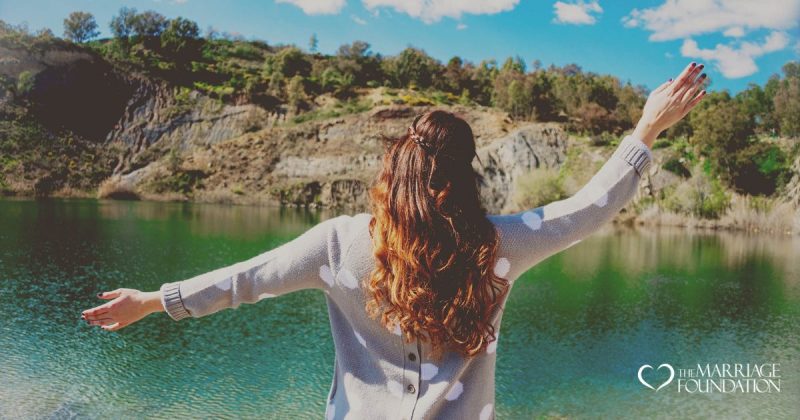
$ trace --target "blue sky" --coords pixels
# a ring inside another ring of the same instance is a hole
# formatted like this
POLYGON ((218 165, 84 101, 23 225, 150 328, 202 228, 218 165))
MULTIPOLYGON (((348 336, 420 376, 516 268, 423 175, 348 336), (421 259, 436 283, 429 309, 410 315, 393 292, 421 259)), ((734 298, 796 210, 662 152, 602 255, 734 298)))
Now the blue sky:
POLYGON ((306 49, 311 34, 317 33, 320 52, 333 53, 341 44, 360 39, 369 42, 374 52, 392 56, 410 44, 445 62, 454 55, 477 63, 482 59, 494 58, 501 62, 507 57, 519 55, 530 65, 537 58, 545 65, 576 63, 585 70, 615 75, 623 80, 653 88, 678 73, 689 61, 706 62, 713 90, 727 89, 735 93, 754 83, 762 84, 787 61, 799 59, 800 43, 799 38, 800 0, 659 0, 632 2, 615 1, 487 0, 154 0, 122 1, 117 0, 17 1, 0 0, 0 19, 13 24, 25 23, 33 30, 48 27, 61 35, 63 18, 72 11, 81 10, 94 13, 104 36, 108 36, 108 22, 121 6, 134 7, 140 11, 151 9, 170 17, 182 16, 196 21, 204 29, 210 26, 218 30, 274 43, 293 43, 306 49))

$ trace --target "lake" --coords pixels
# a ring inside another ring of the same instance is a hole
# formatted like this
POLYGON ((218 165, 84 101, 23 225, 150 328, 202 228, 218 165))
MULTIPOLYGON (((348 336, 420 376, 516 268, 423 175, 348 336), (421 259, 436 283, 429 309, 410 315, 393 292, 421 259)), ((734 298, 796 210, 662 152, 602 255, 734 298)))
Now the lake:
MULTIPOLYGON (((94 294, 124 286, 152 292, 165 282, 180 280, 248 258, 286 242, 322 220, 337 215, 300 210, 218 205, 80 200, 5 200, 0 206, 0 418, 199 418, 322 418, 333 372, 334 352, 323 293, 305 290, 200 318, 175 322, 162 312, 114 333, 88 326, 80 318, 80 311, 103 303, 94 294)), ((538 264, 517 281, 508 300, 498 346, 496 405, 498 418, 727 418, 731 417, 800 419, 800 238, 726 233, 693 233, 687 230, 634 230, 608 227, 569 249, 538 264), (780 392, 690 392, 692 379, 679 370, 726 364, 780 365, 771 380, 780 382, 780 392), (636 376, 641 366, 645 382, 657 389, 670 376, 662 362, 671 365, 675 379, 659 391, 645 387, 636 376)))

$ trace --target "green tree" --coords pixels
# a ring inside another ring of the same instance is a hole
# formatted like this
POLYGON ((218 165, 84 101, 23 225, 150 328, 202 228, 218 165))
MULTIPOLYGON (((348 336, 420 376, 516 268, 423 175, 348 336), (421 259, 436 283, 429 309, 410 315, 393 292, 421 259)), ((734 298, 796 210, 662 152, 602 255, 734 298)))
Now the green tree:
POLYGON ((122 7, 116 16, 112 17, 110 24, 111 31, 115 38, 126 41, 134 34, 134 27, 137 17, 137 12, 135 8, 122 7))
POLYGON ((298 75, 305 77, 310 76, 311 67, 311 63, 306 59, 306 55, 296 47, 286 47, 277 52, 266 57, 263 69, 265 76, 269 78, 274 78, 279 77, 288 79, 298 75))
POLYGON ((434 79, 440 75, 441 66, 436 60, 432 58, 423 50, 412 47, 408 47, 396 56, 384 61, 384 71, 394 86, 399 87, 409 87, 426 88, 431 87, 434 79))
POLYGON ((162 50, 178 61, 183 62, 187 62, 197 54, 199 50, 199 29, 197 24, 190 20, 180 17, 168 21, 169 22, 160 36, 162 50))
POLYGON ((80 11, 74 11, 63 21, 64 29, 64 36, 76 43, 82 43, 99 36, 98 26, 92 14, 80 11))
POLYGON ((316 53, 318 49, 318 39, 316 33, 312 34, 309 40, 309 51, 313 53, 316 53))
POLYGON ((166 29, 168 21, 166 17, 157 12, 149 10, 135 16, 132 27, 134 35, 144 38, 150 38, 159 37, 164 30, 166 29))
POLYGON ((781 134, 785 136, 796 136, 800 135, 800 62, 790 62, 783 65, 784 79, 780 81, 779 87, 774 97, 774 105, 775 117, 780 128, 781 134))
POLYGON ((287 98, 288 102, 292 108, 296 110, 300 108, 307 98, 304 86, 304 80, 302 76, 296 75, 291 78, 286 88, 287 94, 287 98))

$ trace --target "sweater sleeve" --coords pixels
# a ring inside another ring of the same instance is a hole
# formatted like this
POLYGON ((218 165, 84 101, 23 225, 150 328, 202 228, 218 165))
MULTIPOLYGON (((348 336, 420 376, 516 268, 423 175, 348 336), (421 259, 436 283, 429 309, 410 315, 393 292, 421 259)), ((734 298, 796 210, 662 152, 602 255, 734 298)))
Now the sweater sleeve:
POLYGON ((580 190, 570 197, 535 208, 508 215, 492 216, 501 226, 507 256, 518 275, 523 273, 540 261, 575 244, 597 230, 612 219, 636 194, 639 181, 649 168, 652 160, 651 149, 638 138, 628 135, 623 139, 607 161, 580 190))
POLYGON ((336 221, 345 216, 339 216, 319 223, 292 240, 280 246, 244 261, 181 281, 165 283, 160 287, 162 304, 169 316, 176 321, 189 317, 202 317, 227 308, 236 308, 243 303, 254 303, 266 298, 273 297, 303 289, 325 289, 329 284, 331 274, 329 261, 332 247, 337 246, 336 221))

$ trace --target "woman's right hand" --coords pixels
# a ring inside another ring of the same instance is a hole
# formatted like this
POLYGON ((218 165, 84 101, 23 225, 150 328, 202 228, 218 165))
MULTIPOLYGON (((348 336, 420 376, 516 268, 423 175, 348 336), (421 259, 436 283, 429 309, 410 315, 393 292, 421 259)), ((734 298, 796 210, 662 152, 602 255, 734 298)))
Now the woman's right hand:
POLYGON ((650 148, 657 136, 662 132, 682 119, 704 97, 706 92, 703 88, 706 77, 705 73, 700 74, 705 65, 693 63, 689 64, 676 80, 671 79, 652 91, 648 97, 641 117, 633 133, 634 136, 642 140, 650 148))
POLYGON ((100 299, 113 299, 102 305, 83 311, 81 318, 91 325, 97 325, 108 331, 114 331, 134 323, 152 313, 164 311, 160 296, 161 291, 149 292, 142 292, 135 289, 121 288, 112 291, 97 293, 100 299))

